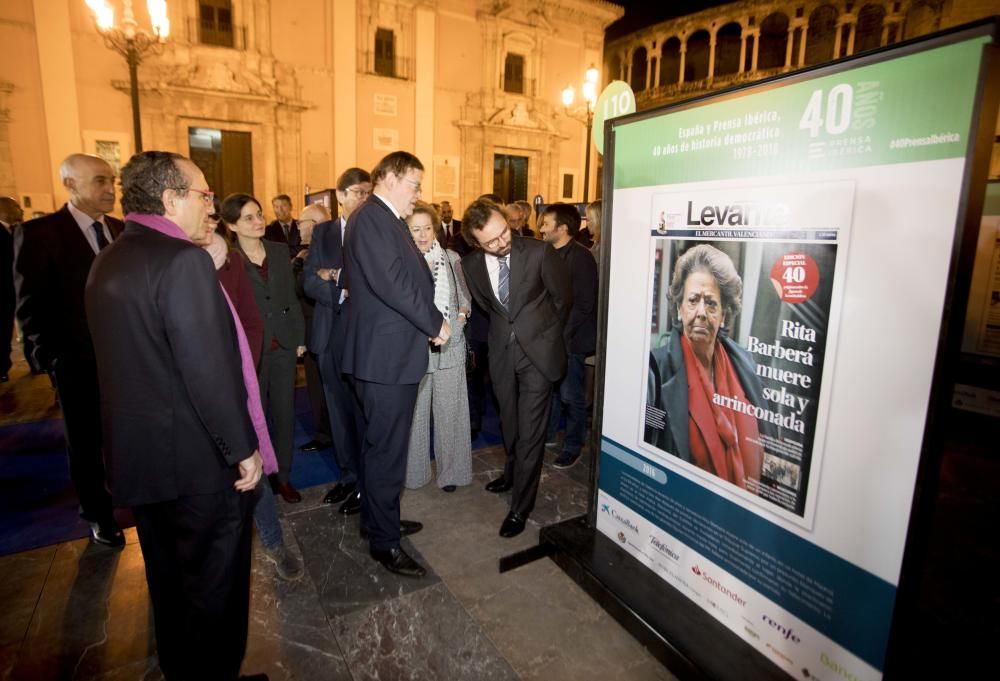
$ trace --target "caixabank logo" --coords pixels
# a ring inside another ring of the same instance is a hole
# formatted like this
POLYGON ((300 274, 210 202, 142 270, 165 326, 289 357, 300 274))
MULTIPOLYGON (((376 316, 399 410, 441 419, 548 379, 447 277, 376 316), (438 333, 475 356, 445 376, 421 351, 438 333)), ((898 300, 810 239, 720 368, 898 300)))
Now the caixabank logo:
POLYGON ((616 511, 609 503, 601 503, 601 512, 607 514, 615 521, 629 530, 635 535, 639 535, 639 529, 636 524, 616 511))
POLYGON ((700 577, 714 588, 733 602, 738 604, 742 607, 746 606, 747 602, 734 591, 725 586, 718 580, 711 576, 700 568, 697 564, 690 569, 694 574, 700 577))

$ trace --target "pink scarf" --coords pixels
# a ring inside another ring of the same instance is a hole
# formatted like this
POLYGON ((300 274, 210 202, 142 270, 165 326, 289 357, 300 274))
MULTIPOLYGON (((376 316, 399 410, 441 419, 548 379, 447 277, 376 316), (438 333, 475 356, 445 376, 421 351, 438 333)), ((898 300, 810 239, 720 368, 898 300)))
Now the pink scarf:
MULTIPOLYGON (((251 351, 240 319, 227 293, 220 283, 220 289, 229 307, 236 331, 240 352, 242 372, 247 393, 247 406, 258 440, 258 447, 263 460, 263 468, 266 475, 277 472, 276 458, 267 427, 260 396, 260 392, 251 351)), ((190 242, 189 238, 175 223, 163 216, 148 214, 130 213, 124 218, 170 237, 190 242)))

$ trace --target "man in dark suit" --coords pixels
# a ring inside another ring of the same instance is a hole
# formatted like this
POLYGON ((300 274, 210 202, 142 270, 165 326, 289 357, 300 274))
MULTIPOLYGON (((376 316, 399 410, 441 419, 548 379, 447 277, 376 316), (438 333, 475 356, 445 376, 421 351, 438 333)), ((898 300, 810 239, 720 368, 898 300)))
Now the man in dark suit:
POLYGON ((346 226, 344 275, 351 299, 342 370, 353 377, 356 396, 361 404, 365 422, 361 459, 361 530, 368 535, 371 555, 389 570, 407 576, 422 576, 426 571, 399 546, 401 534, 417 531, 421 525, 400 520, 400 495, 403 488, 411 425, 419 383, 428 367, 428 339, 438 346, 446 343, 452 330, 434 304, 434 285, 431 272, 412 239, 404 219, 410 215, 421 192, 423 165, 414 155, 397 150, 381 160, 372 173, 374 195, 353 213, 346 226))
POLYGON ((565 411, 567 418, 566 434, 560 455, 553 464, 555 468, 569 468, 578 461, 585 441, 587 413, 585 383, 585 359, 596 351, 598 273, 596 262, 591 252, 576 239, 581 221, 579 213, 575 206, 564 203, 556 203, 548 206, 543 213, 540 230, 543 239, 554 247, 570 276, 573 293, 573 301, 564 332, 567 355, 567 372, 553 397, 547 440, 554 442, 561 414, 565 411))
POLYGON ((11 358, 11 340, 13 331, 16 296, 13 275, 14 252, 12 231, 23 220, 23 211, 19 203, 11 197, 3 196, 0 200, 0 382, 6 382, 10 379, 8 373, 12 365, 11 358))
POLYGON ((441 225, 443 231, 445 235, 446 247, 457 252, 460 255, 464 255, 470 251, 471 247, 463 238, 461 232, 461 221, 453 219, 453 208, 449 201, 442 201, 440 205, 441 225))
POLYGON ((337 483, 325 494, 324 503, 340 504, 339 512, 348 516, 361 512, 359 481, 359 461, 364 423, 363 415, 348 379, 343 373, 343 359, 349 304, 346 287, 346 277, 341 276, 344 265, 343 239, 348 219, 370 194, 372 189, 370 174, 361 168, 350 168, 340 175, 336 187, 336 194, 342 212, 338 219, 317 225, 305 264, 304 289, 316 302, 309 350, 316 354, 326 396, 330 421, 333 426, 334 452, 341 475, 337 483))
POLYGON ((562 327, 572 303, 572 290, 562 261, 547 243, 514 235, 500 206, 490 200, 480 199, 470 205, 462 218, 466 239, 479 245, 476 250, 463 258, 462 265, 470 290, 477 301, 490 315, 489 348, 490 373, 499 404, 506 455, 504 475, 487 484, 486 490, 498 493, 513 489, 510 511, 501 525, 499 536, 512 537, 521 533, 534 506, 540 477, 553 383, 561 379, 567 369, 562 327))
POLYGON ((95 256, 122 232, 122 222, 105 214, 115 208, 115 173, 107 163, 96 156, 72 154, 60 166, 60 176, 70 195, 69 200, 59 211, 24 223, 14 233, 15 266, 14 275, 18 298, 17 313, 24 335, 33 345, 34 360, 53 376, 62 410, 71 477, 80 501, 81 516, 90 523, 93 542, 123 548, 124 538, 113 517, 111 498, 105 486, 99 392, 94 350, 85 312, 84 287, 95 256))
POLYGON ((272 207, 277 218, 266 226, 264 238, 268 240, 286 244, 289 250, 289 257, 294 258, 305 248, 302 244, 297 221, 292 216, 292 205, 290 197, 285 194, 279 194, 272 199, 272 207))
POLYGON ((159 662, 166 678, 236 680, 245 650, 248 619, 253 492, 262 475, 262 460, 250 415, 244 369, 252 376, 252 352, 239 344, 235 316, 223 294, 210 255, 189 240, 201 227, 213 196, 200 169, 184 157, 168 152, 149 151, 133 156, 122 170, 123 207, 128 219, 123 235, 96 260, 86 287, 86 304, 100 374, 110 488, 116 504, 133 508, 152 602, 159 662))

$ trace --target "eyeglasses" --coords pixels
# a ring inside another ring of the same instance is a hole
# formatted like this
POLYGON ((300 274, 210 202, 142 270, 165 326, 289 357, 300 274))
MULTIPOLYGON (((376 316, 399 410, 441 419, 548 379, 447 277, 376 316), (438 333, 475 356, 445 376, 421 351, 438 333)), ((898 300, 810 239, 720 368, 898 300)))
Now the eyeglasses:
POLYGON ((490 249, 494 249, 510 238, 511 229, 508 225, 499 236, 487 242, 480 244, 484 247, 490 249))
POLYGON ((411 184, 418 193, 422 193, 422 184, 418 182, 412 180, 408 178, 403 178, 405 182, 411 184))
POLYGON ((349 186, 345 191, 357 194, 361 199, 366 198, 372 194, 370 190, 354 188, 349 186))
POLYGON ((207 215, 207 219, 214 222, 219 222, 221 219, 221 215, 212 213, 207 215))
POLYGON ((206 190, 202 190, 191 187, 189 187, 188 190, 193 191, 199 194, 201 199, 206 203, 210 205, 213 205, 215 195, 214 192, 206 190))

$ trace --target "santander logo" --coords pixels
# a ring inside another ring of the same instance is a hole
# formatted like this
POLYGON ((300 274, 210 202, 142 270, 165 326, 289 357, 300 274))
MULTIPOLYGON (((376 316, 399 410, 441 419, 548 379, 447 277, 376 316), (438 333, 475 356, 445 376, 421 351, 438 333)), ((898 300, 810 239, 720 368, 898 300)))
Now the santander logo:
POLYGON ((726 587, 717 580, 701 570, 699 566, 695 565, 691 569, 694 574, 700 577, 721 593, 734 602, 745 608, 747 602, 735 592, 726 587))

